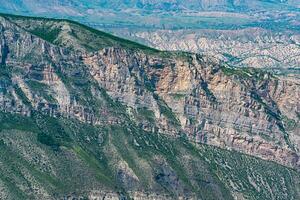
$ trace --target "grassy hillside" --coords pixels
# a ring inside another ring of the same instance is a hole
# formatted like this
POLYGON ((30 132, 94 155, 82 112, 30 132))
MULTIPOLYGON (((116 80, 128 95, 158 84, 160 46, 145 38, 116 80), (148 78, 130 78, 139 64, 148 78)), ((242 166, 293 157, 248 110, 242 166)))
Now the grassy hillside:
POLYGON ((75 49, 78 48, 84 49, 90 51, 96 51, 103 48, 108 47, 116 46, 124 48, 133 49, 137 50, 138 49, 144 51, 148 53, 159 53, 160 51, 129 40, 117 37, 111 34, 94 29, 74 21, 69 20, 53 19, 37 17, 27 17, 15 15, 5 14, 0 14, 3 17, 7 19, 16 24, 25 30, 53 44, 63 46, 67 45, 68 46, 75 49), (68 43, 65 42, 67 38, 68 43))
POLYGON ((0 113, 0 147, 1 151, 0 162, 1 175, 0 184, 6 191, 0 195, 18 199, 25 199, 44 198, 48 195, 57 198, 70 194, 83 197, 87 197, 92 190, 114 191, 128 196, 130 192, 140 188, 144 191, 161 193, 170 197, 179 196, 184 192, 205 199, 232 199, 231 192, 235 195, 242 195, 248 199, 299 199, 300 178, 297 172, 271 162, 264 161, 244 155, 204 145, 195 146, 181 139, 172 139, 158 134, 154 135, 144 132, 133 125, 103 126, 93 127, 82 123, 61 118, 57 119, 47 117, 36 113, 30 118, 10 114, 0 113), (128 166, 127 172, 119 168, 120 162, 128 166), (178 177, 172 180, 172 176, 178 177), (172 181, 178 184, 173 185, 172 181))

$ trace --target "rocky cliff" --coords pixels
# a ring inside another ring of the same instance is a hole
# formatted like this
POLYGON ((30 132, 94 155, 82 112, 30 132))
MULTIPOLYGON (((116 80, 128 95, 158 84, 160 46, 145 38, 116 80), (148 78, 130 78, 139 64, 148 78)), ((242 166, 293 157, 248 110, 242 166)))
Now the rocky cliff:
POLYGON ((0 145, 4 153, 1 159, 0 166, 3 171, 14 176, 4 176, 0 180, 1 195, 8 198, 60 198, 67 194, 64 198, 104 198, 122 198, 149 199, 183 198, 194 199, 240 199, 249 197, 256 199, 261 195, 267 199, 297 199, 299 192, 296 188, 299 181, 299 174, 296 170, 300 170, 299 149, 300 144, 299 133, 299 82, 281 77, 277 77, 270 73, 251 68, 236 68, 207 56, 197 54, 161 52, 69 21, 19 17, 5 15, 0 18, 1 55, 0 99, 1 117, 1 135, 0 145), (238 152, 276 162, 287 167, 243 155, 238 152), (13 184, 18 184, 18 193, 10 193, 13 184), (233 173, 238 165, 245 166, 242 171, 233 173), (280 179, 275 187, 271 188, 272 179, 280 179), (264 172, 263 166, 268 166, 269 171, 264 172), (53 193, 61 185, 63 189, 53 193), (272 170, 276 169, 279 174, 274 174, 272 170), (29 189, 29 196, 23 194, 29 189), (283 193, 279 188, 286 188, 283 193), (221 149, 235 150, 229 152, 221 149), (15 155, 8 159, 7 155, 15 155), (35 170, 29 171, 33 165, 35 170))
POLYGON ((284 164, 299 166, 298 148, 299 144, 299 120, 298 116, 299 110, 299 83, 277 78, 268 73, 264 73, 253 69, 236 69, 225 65, 223 66, 198 55, 193 55, 178 59, 166 59, 152 58, 144 55, 136 54, 119 49, 106 49, 95 54, 90 57, 85 57, 84 61, 90 68, 91 74, 98 83, 107 90, 112 97, 122 102, 134 110, 143 110, 151 119, 140 125, 149 130, 157 130, 162 133, 167 133, 176 136, 183 133, 192 141, 211 144, 225 148, 231 148, 272 160, 276 160, 284 164))
MULTIPOLYGON (((57 33, 57 37, 53 42, 70 47, 64 50, 26 32, 19 35, 27 25, 16 19, 16 25, 2 18, 3 30, 3 38, 1 48, 3 66, 14 66, 11 75, 11 80, 33 108, 54 116, 64 115, 95 124, 99 124, 104 120, 108 120, 112 123, 118 123, 119 119, 101 119, 101 107, 91 106, 92 100, 99 92, 97 88, 104 88, 110 97, 125 104, 133 118, 146 129, 177 136, 183 133, 191 140, 227 148, 228 147, 293 166, 298 166, 299 130, 299 83, 272 76, 272 74, 253 69, 238 69, 203 56, 188 54, 177 55, 167 54, 162 56, 158 53, 146 54, 141 51, 123 48, 106 48, 102 50, 89 52, 84 50, 85 46, 76 41, 76 33, 68 23, 60 22, 61 31, 57 33), (64 82, 60 74, 66 74, 69 80, 64 82), (78 89, 87 94, 83 97, 78 95, 78 89), (92 84, 91 88, 86 88, 88 84, 92 84), (75 49, 77 53, 67 49, 75 49)), ((15 109, 30 116, 30 108, 14 94, 12 99, 6 95, 2 97, 6 110, 15 109)), ((12 93, 17 93, 16 88, 12 88, 12 93)))

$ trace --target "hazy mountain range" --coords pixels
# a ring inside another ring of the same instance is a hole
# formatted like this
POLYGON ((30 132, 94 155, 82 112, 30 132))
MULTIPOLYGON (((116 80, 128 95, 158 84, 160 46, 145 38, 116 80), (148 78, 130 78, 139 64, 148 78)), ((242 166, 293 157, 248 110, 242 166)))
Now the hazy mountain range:
POLYGON ((46 16, 53 17, 60 17, 77 19, 85 23, 97 25, 118 26, 146 27, 150 27, 193 28, 220 25, 214 28, 231 27, 235 27, 239 25, 249 26, 259 22, 262 26, 266 26, 266 22, 271 18, 277 19, 276 26, 287 19, 292 19, 300 16, 290 13, 299 11, 300 1, 293 0, 289 1, 269 0, 262 1, 256 0, 216 0, 212 1, 204 0, 201 1, 197 0, 175 1, 176 0, 162 1, 158 0, 152 1, 108 1, 104 0, 96 1, 87 1, 65 0, 61 1, 53 0, 49 1, 31 0, 25 0, 11 1, 1 0, 0 12, 8 13, 46 16), (227 12, 223 13, 198 13, 204 11, 227 12), (286 16, 288 11, 290 16, 286 16), (240 15, 242 13, 247 15, 240 15))
POLYGON ((168 0, 164 1, 158 0, 118 0, 114 1, 102 0, 94 0, 96 1, 86 0, 82 1, 78 0, 54 0, 50 1, 34 0, 13 0, 9 1, 2 1, 2 6, 9 9, 25 11, 43 11, 43 7, 51 9, 51 7, 56 6, 62 6, 73 7, 74 10, 89 9, 110 9, 114 10, 127 9, 133 9, 155 11, 163 12, 176 11, 234 11, 238 12, 255 11, 283 8, 290 9, 297 9, 300 5, 299 1, 295 0, 168 0))

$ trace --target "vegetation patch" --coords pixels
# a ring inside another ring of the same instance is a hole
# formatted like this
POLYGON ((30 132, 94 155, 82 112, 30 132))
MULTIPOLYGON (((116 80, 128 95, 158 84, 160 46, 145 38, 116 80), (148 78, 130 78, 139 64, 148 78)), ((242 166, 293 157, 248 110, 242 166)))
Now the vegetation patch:
POLYGON ((27 84, 30 88, 32 90, 36 93, 38 94, 46 100, 51 103, 56 103, 56 101, 49 93, 50 88, 49 87, 47 84, 37 81, 33 80, 29 80, 25 82, 27 83, 27 84))
POLYGON ((155 115, 153 111, 148 109, 147 107, 140 107, 142 108, 137 108, 137 112, 145 119, 148 121, 153 123, 154 121, 155 123, 155 115))
POLYGON ((270 75, 270 74, 259 69, 246 67, 242 68, 238 68, 227 65, 222 65, 221 68, 222 72, 226 75, 228 76, 232 76, 235 75, 244 79, 250 79, 259 80, 263 80, 266 74, 270 75))
POLYGON ((217 102, 217 100, 213 93, 211 91, 208 87, 208 84, 206 82, 202 81, 201 83, 201 87, 205 93, 205 94, 209 100, 215 103, 217 102))
POLYGON ((115 185, 115 183, 111 180, 113 180, 111 176, 110 178, 107 173, 104 174, 103 172, 107 172, 107 169, 103 168, 103 167, 95 157, 90 153, 88 153, 79 146, 74 146, 72 149, 80 159, 82 159, 88 166, 94 170, 96 174, 96 178, 102 182, 105 183, 106 186, 109 187, 113 188, 115 185))
POLYGON ((158 101, 158 105, 161 113, 167 118, 169 119, 171 123, 172 123, 176 126, 180 126, 180 122, 178 120, 176 116, 168 106, 157 94, 153 94, 154 98, 158 101))
POLYGON ((31 106, 31 102, 30 101, 22 90, 19 86, 15 84, 14 87, 13 85, 15 91, 18 96, 22 101, 25 105, 30 106, 31 106))
POLYGON ((57 141, 56 142, 54 138, 53 140, 53 137, 44 133, 40 132, 39 132, 37 136, 37 140, 41 143, 45 145, 49 146, 55 150, 59 150, 57 149, 61 146, 60 145, 57 141))
POLYGON ((284 124, 285 130, 290 131, 294 130, 296 128, 297 124, 297 122, 295 120, 291 119, 287 118, 289 117, 283 116, 282 119, 284 124))
POLYGON ((186 94, 178 93, 171 93, 173 94, 169 94, 176 100, 183 100, 181 99, 185 98, 186 94))
POLYGON ((59 35, 59 34, 61 31, 60 29, 51 27, 49 26, 50 27, 44 26, 46 27, 38 27, 34 29, 29 31, 31 33, 34 35, 35 35, 53 44, 56 44, 55 40, 56 40, 59 35))
POLYGON ((37 125, 39 129, 38 140, 42 143, 52 147, 55 149, 60 146, 65 146, 69 147, 72 142, 72 140, 70 136, 71 133, 64 129, 63 125, 61 123, 58 119, 43 115, 38 113, 34 113, 33 116, 37 125))
POLYGON ((0 111, 0 130, 19 130, 26 131, 37 132, 38 131, 38 127, 37 127, 32 119, 23 117, 19 115, 14 114, 6 113, 0 111))

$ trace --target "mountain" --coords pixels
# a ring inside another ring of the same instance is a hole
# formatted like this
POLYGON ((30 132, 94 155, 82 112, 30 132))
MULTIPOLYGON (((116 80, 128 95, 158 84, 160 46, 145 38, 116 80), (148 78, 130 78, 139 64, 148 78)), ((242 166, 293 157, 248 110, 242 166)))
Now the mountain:
POLYGON ((47 2, 39 0, 13 0, 9 2, 5 1, 4 0, 2 6, 9 9, 20 10, 25 10, 24 7, 28 10, 39 11, 44 9, 38 6, 43 5, 47 8, 51 8, 53 6, 62 6, 75 7, 78 9, 94 8, 99 9, 110 9, 114 10, 129 9, 136 9, 153 11, 154 10, 169 12, 170 11, 179 11, 183 10, 200 11, 233 11, 242 12, 254 10, 263 10, 272 8, 285 7, 293 8, 294 9, 299 8, 300 5, 298 1, 294 0, 237 0, 209 0, 211 1, 203 0, 168 0, 164 1, 156 0, 117 0, 113 2, 105 0, 99 0, 95 1, 87 0, 82 1, 74 0, 64 0, 60 1, 56 0, 47 1, 47 2))
POLYGON ((294 29, 299 30, 299 26, 293 24, 294 20, 299 20, 299 15, 300 3, 296 0, 215 0, 211 1, 203 0, 170 0, 166 1, 154 0, 130 0, 132 1, 124 0, 113 1, 101 0, 95 1, 87 0, 83 1, 73 0, 65 0, 61 1, 53 0, 48 1, 34 0, 14 0, 12 1, 0 0, 0 11, 5 13, 20 14, 34 16, 42 16, 60 18, 75 19, 83 23, 97 27, 102 29, 108 27, 129 27, 136 29, 142 28, 153 29, 161 28, 166 29, 196 28, 233 29, 240 27, 261 27, 279 29, 294 29))
POLYGON ((2 14, 0 18, 0 56, 1 60, 0 75, 0 199, 7 199, 214 199, 300 199, 299 120, 299 82, 254 68, 237 68, 208 56, 192 53, 159 51, 88 27, 72 21, 66 20, 26 17, 2 14))
POLYGON ((124 36, 156 48, 163 50, 179 50, 210 55, 225 61, 232 66, 241 67, 249 67, 260 68, 266 70, 280 70, 277 72, 286 74, 289 69, 299 74, 300 56, 300 34, 292 32, 273 32, 275 31, 259 28, 244 28, 246 29, 230 30, 213 30, 209 29, 195 30, 142 30, 136 31, 120 29, 114 29, 114 31, 117 35, 124 36))
POLYGON ((300 7, 299 1, 295 0, 219 0, 212 1, 200 0, 171 0, 165 1, 155 0, 113 1, 100 0, 96 1, 56 0, 46 1, 36 0, 0 1, 0 12, 36 16, 70 19, 78 21, 86 25, 115 34, 121 37, 136 41, 155 48, 172 51, 177 50, 201 53, 214 56, 238 67, 256 67, 276 71, 280 74, 298 74, 299 59, 300 7))

